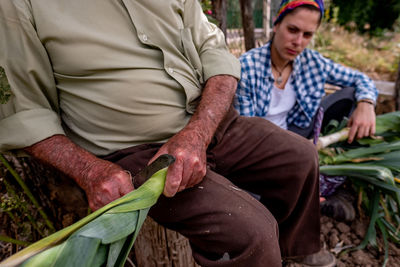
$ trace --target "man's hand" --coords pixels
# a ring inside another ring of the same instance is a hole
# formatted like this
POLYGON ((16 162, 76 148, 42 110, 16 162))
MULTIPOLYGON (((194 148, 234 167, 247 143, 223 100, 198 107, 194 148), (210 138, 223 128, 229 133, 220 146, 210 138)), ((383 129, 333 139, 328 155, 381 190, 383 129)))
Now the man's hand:
POLYGON ((225 116, 231 105, 237 84, 236 78, 228 75, 217 75, 208 79, 202 94, 201 100, 194 114, 190 120, 187 126, 175 135, 165 144, 160 149, 154 157, 150 161, 150 163, 162 154, 168 153, 175 157, 175 162, 169 167, 164 190, 164 195, 168 197, 172 197, 178 192, 197 184, 204 178, 206 171, 206 150, 211 141, 218 126, 225 116))
POLYGON ((96 210, 114 200, 133 190, 130 174, 126 172, 119 166, 113 163, 101 159, 76 145, 65 136, 61 135, 55 135, 25 148, 26 152, 44 163, 52 166, 65 174, 74 180, 81 188, 85 190, 88 199, 89 205, 92 210, 96 210))
POLYGON ((131 179, 131 175, 123 170, 120 166, 105 160, 98 159, 90 164, 90 166, 82 172, 81 185, 85 191, 89 202, 89 206, 92 210, 96 210, 128 193, 134 189, 131 179))
POLYGON ((349 135, 348 139, 348 143, 352 143, 355 138, 359 139, 365 137, 371 136, 375 134, 375 113, 374 106, 368 103, 359 102, 348 123, 348 127, 350 127, 349 135))
POLYGON ((159 156, 163 154, 169 154, 175 156, 175 162, 169 167, 164 191, 164 195, 168 197, 172 197, 178 192, 186 188, 192 187, 200 182, 206 174, 206 151, 207 145, 196 131, 199 130, 189 130, 185 128, 170 139, 167 143, 162 146, 154 157, 149 161, 152 162, 159 156))

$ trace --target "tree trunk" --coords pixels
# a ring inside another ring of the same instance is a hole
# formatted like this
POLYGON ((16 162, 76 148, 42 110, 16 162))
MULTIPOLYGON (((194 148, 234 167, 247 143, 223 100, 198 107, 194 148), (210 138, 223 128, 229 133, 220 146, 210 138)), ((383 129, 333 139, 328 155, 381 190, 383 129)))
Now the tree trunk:
POLYGON ((280 4, 281 0, 270 0, 271 2, 271 26, 273 22, 279 9, 280 4))
POLYGON ((169 230, 159 225, 149 217, 147 217, 135 242, 135 258, 136 256, 137 267, 199 267, 194 261, 189 243, 187 239, 175 231, 169 230))
POLYGON ((254 28, 253 16, 252 1, 250 0, 240 0, 241 13, 243 29, 244 33, 245 45, 246 52, 247 51, 255 47, 255 41, 254 28))
POLYGON ((400 60, 398 66, 397 78, 395 86, 396 103, 396 110, 400 110, 400 60))
POLYGON ((271 0, 263 0, 263 25, 264 33, 266 40, 269 40, 270 36, 271 28, 271 0))
POLYGON ((212 3, 212 8, 213 16, 218 22, 218 26, 223 32, 226 39, 227 23, 227 0, 213 0, 212 3))

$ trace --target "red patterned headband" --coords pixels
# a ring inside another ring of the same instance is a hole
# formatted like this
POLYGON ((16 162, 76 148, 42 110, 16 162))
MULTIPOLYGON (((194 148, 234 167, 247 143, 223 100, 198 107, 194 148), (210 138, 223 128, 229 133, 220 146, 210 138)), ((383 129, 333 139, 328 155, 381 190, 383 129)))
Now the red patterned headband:
POLYGON ((277 22, 281 21, 286 14, 299 6, 305 5, 309 5, 314 6, 319 9, 321 13, 321 17, 323 16, 324 10, 324 5, 322 0, 316 0, 312 1, 312 0, 307 1, 301 0, 283 0, 280 5, 280 7, 274 21, 274 26, 277 22))

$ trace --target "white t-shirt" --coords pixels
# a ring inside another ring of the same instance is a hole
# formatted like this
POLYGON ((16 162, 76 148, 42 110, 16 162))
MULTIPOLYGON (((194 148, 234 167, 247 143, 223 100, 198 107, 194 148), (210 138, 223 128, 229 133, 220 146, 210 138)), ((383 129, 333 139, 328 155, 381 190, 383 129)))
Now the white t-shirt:
POLYGON ((288 112, 294 107, 296 100, 296 94, 291 83, 291 76, 285 85, 284 89, 279 89, 274 85, 271 92, 271 98, 269 107, 268 112, 265 118, 283 129, 287 129, 287 123, 286 121, 288 112))

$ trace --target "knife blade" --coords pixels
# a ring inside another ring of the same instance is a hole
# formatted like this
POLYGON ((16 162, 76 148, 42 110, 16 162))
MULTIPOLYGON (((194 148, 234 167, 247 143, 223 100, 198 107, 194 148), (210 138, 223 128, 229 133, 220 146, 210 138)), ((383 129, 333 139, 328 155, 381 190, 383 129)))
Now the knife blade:
POLYGON ((132 182, 136 188, 142 184, 148 179, 155 173, 160 170, 167 167, 172 164, 175 160, 175 159, 172 155, 166 154, 162 154, 164 155, 161 155, 155 160, 150 164, 145 167, 141 170, 133 177, 132 178, 132 182))

